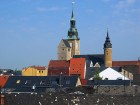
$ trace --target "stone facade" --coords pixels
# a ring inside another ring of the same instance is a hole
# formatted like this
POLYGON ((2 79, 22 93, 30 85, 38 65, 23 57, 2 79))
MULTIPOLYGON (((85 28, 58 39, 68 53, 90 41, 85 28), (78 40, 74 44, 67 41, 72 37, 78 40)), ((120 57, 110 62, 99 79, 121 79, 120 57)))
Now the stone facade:
POLYGON ((112 45, 109 37, 108 30, 107 33, 106 39, 104 45, 104 61, 105 59, 104 63, 105 61, 105 67, 112 67, 112 45))
POLYGON ((71 57, 73 57, 73 55, 80 55, 80 40, 77 39, 77 40, 72 39, 74 40, 69 39, 68 41, 71 47, 71 57))
POLYGON ((67 44, 70 44, 66 41, 68 40, 64 40, 62 39, 58 47, 58 60, 70 60, 71 56, 71 47, 68 45, 67 44), (66 43, 66 42, 67 42, 68 43, 66 43))
POLYGON ((104 54, 105 60, 104 58, 105 62, 105 67, 112 67, 112 48, 105 48, 104 50, 104 54))

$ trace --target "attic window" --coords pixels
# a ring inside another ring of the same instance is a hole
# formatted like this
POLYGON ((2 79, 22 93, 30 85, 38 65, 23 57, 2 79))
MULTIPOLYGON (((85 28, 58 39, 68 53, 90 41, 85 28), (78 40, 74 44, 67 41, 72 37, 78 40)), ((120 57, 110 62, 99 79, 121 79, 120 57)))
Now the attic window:
POLYGON ((52 81, 52 84, 55 85, 57 84, 57 81, 52 81))
POLYGON ((30 84, 31 82, 31 80, 26 80, 25 84, 30 84))
POLYGON ((46 81, 44 80, 43 79, 40 83, 40 85, 45 85, 46 81))
POLYGON ((33 91, 34 90, 36 89, 36 85, 34 84, 32 87, 33 91))
POLYGON ((16 83, 19 84, 20 82, 20 80, 17 80, 16 83))
POLYGON ((47 87, 50 87, 51 85, 50 81, 47 81, 46 85, 47 83, 47 87))
POLYGON ((67 79, 66 84, 70 84, 70 80, 68 80, 67 79))

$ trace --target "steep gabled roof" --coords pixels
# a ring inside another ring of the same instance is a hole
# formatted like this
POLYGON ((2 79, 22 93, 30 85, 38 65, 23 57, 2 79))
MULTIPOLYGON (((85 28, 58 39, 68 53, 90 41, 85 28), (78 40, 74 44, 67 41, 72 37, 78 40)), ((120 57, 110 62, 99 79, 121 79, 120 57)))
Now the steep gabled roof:
POLYGON ((9 77, 9 78, 5 86, 4 87, 5 91, 8 92, 8 91, 15 92, 44 92, 48 89, 46 88, 58 88, 63 87, 61 88, 68 87, 76 87, 78 79, 78 76, 65 76, 61 75, 59 76, 13 76, 9 77))
POLYGON ((86 58, 86 60, 88 60, 92 61, 93 65, 94 65, 98 62, 100 66, 104 65, 104 54, 88 54, 86 55, 74 55, 73 58, 86 58))
POLYGON ((126 65, 121 67, 123 68, 123 69, 133 74, 138 74, 139 72, 139 66, 137 65, 126 65))
POLYGON ((10 76, 0 76, 0 88, 4 86, 7 81, 9 77, 10 76))
POLYGON ((98 75, 104 79, 108 78, 106 79, 110 80, 116 80, 120 79, 125 80, 123 79, 127 80, 131 80, 118 72, 111 68, 108 68, 103 71, 99 73, 100 74, 98 75))
POLYGON ((49 62, 48 69, 48 70, 52 70, 65 69, 69 69, 70 63, 70 61, 68 60, 52 60, 49 62))
POLYGON ((66 47, 71 48, 71 47, 67 39, 64 39, 60 40, 64 42, 62 43, 64 43, 66 47))
POLYGON ((39 70, 46 70, 46 67, 44 66, 29 66, 32 68, 39 70))

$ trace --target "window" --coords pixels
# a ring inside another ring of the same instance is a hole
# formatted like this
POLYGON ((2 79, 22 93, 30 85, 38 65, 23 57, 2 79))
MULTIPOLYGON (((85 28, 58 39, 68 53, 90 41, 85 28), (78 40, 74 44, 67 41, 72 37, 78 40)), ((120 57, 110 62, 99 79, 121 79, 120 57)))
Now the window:
POLYGON ((70 47, 72 47, 72 43, 70 43, 70 47))
POLYGON ((36 85, 35 84, 32 86, 32 90, 35 90, 36 89, 36 85))
POLYGON ((52 85, 56 85, 57 83, 57 81, 52 81, 52 85))
POLYGON ((26 80, 25 83, 26 85, 31 83, 31 80, 26 80))
POLYGON ((70 84, 70 80, 68 80, 67 79, 66 84, 70 84))
POLYGON ((17 80, 16 83, 19 84, 20 82, 20 80, 17 80))
POLYGON ((45 85, 46 81, 45 80, 41 80, 40 83, 40 85, 45 85))
POLYGON ((51 87, 51 82, 49 81, 47 81, 46 85, 47 83, 47 87, 51 87))

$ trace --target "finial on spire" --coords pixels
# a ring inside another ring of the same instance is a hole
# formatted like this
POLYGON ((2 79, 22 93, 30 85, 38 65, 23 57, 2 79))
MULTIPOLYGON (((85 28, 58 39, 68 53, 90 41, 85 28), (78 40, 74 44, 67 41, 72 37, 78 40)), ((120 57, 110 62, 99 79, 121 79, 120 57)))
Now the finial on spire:
POLYGON ((72 0, 72 17, 70 18, 74 19, 74 12, 73 14, 74 6, 74 2, 75 4, 74 0, 72 0))
POLYGON ((108 27, 107 29, 107 38, 109 38, 108 27))

